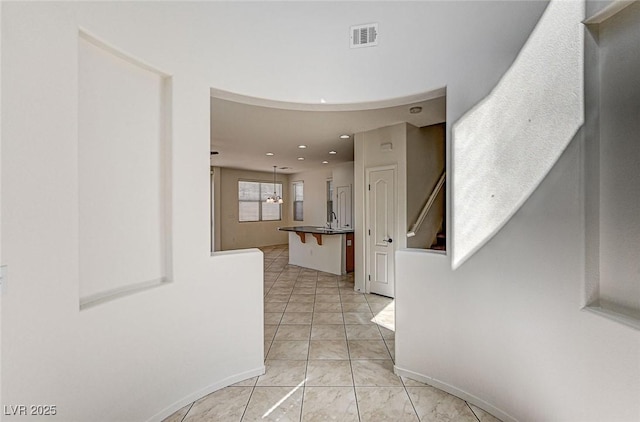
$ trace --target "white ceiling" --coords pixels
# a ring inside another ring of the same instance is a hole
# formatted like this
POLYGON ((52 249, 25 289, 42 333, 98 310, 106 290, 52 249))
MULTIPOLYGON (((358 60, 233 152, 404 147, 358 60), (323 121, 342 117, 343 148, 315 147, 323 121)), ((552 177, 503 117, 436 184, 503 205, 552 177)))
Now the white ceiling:
POLYGON ((211 156, 211 165, 216 166, 261 171, 272 171, 275 164, 279 172, 288 174, 317 169, 354 160, 353 134, 404 122, 420 127, 445 122, 445 104, 444 89, 435 93, 423 94, 424 99, 400 105, 350 105, 336 106, 271 103, 234 98, 230 99, 211 96, 211 150, 220 154, 211 156), (422 112, 413 115, 408 110, 416 105, 422 107, 422 112), (350 138, 346 140, 338 138, 343 134, 350 134, 350 138), (297 145, 306 145, 307 149, 299 149, 297 145), (332 156, 328 153, 332 150, 338 153, 332 156), (272 152, 274 156, 267 156, 266 152, 272 152), (325 159, 330 164, 321 164, 325 159), (301 162, 297 157, 305 157, 301 162))

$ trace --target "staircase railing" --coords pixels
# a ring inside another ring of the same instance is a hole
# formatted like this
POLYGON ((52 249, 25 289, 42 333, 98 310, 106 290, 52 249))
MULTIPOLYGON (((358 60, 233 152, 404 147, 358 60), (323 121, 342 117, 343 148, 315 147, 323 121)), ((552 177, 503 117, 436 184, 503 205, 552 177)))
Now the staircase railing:
POLYGON ((415 222, 407 233, 407 237, 413 237, 419 229, 430 210, 445 182, 446 178, 446 171, 443 172, 425 204, 415 222))

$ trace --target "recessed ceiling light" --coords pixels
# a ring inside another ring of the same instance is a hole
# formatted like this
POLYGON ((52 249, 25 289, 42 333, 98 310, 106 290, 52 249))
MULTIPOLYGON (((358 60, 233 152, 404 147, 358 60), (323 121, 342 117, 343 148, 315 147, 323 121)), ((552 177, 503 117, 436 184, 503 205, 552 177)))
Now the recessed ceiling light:
POLYGON ((411 107, 409 110, 411 114, 417 114, 421 112, 422 111, 422 107, 418 106, 413 106, 415 107, 411 107))
POLYGON ((300 161, 304 160, 306 158, 302 157, 298 157, 297 159, 300 161))
POLYGON ((298 145, 298 148, 301 149, 305 149, 308 147, 305 145, 298 145))
POLYGON ((266 155, 268 156, 272 156, 275 154, 271 152, 267 152, 266 155))
POLYGON ((328 164, 329 162, 325 160, 326 161, 322 161, 322 164, 328 164))
POLYGON ((345 134, 341 134, 343 135, 340 135, 340 139, 349 139, 350 137, 350 135, 345 134))
POLYGON ((329 154, 333 155, 337 154, 337 152, 332 150, 333 151, 329 151, 329 154))

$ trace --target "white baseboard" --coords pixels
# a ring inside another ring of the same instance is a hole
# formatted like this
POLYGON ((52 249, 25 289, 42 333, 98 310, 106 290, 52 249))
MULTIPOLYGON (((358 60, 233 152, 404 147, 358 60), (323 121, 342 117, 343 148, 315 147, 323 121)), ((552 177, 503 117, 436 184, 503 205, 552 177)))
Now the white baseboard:
POLYGON ((434 378, 394 366, 394 371, 396 375, 405 377, 434 387, 444 391, 480 408, 504 422, 518 422, 517 419, 498 408, 483 400, 456 387, 438 380, 434 378))
POLYGON ((195 392, 175 402, 148 419, 147 422, 157 422, 163 420, 185 406, 213 392, 250 378, 262 375, 265 373, 265 366, 263 365, 255 369, 231 376, 195 392))

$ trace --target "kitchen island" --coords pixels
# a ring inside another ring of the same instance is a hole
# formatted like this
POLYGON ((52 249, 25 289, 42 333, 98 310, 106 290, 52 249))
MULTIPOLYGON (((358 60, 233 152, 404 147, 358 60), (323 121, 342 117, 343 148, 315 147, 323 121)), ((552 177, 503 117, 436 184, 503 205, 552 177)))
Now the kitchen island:
POLYGON ((352 268, 353 244, 353 229, 331 229, 323 227, 310 226, 278 227, 278 231, 289 231, 289 264, 303 267, 338 275, 346 274, 352 268))

